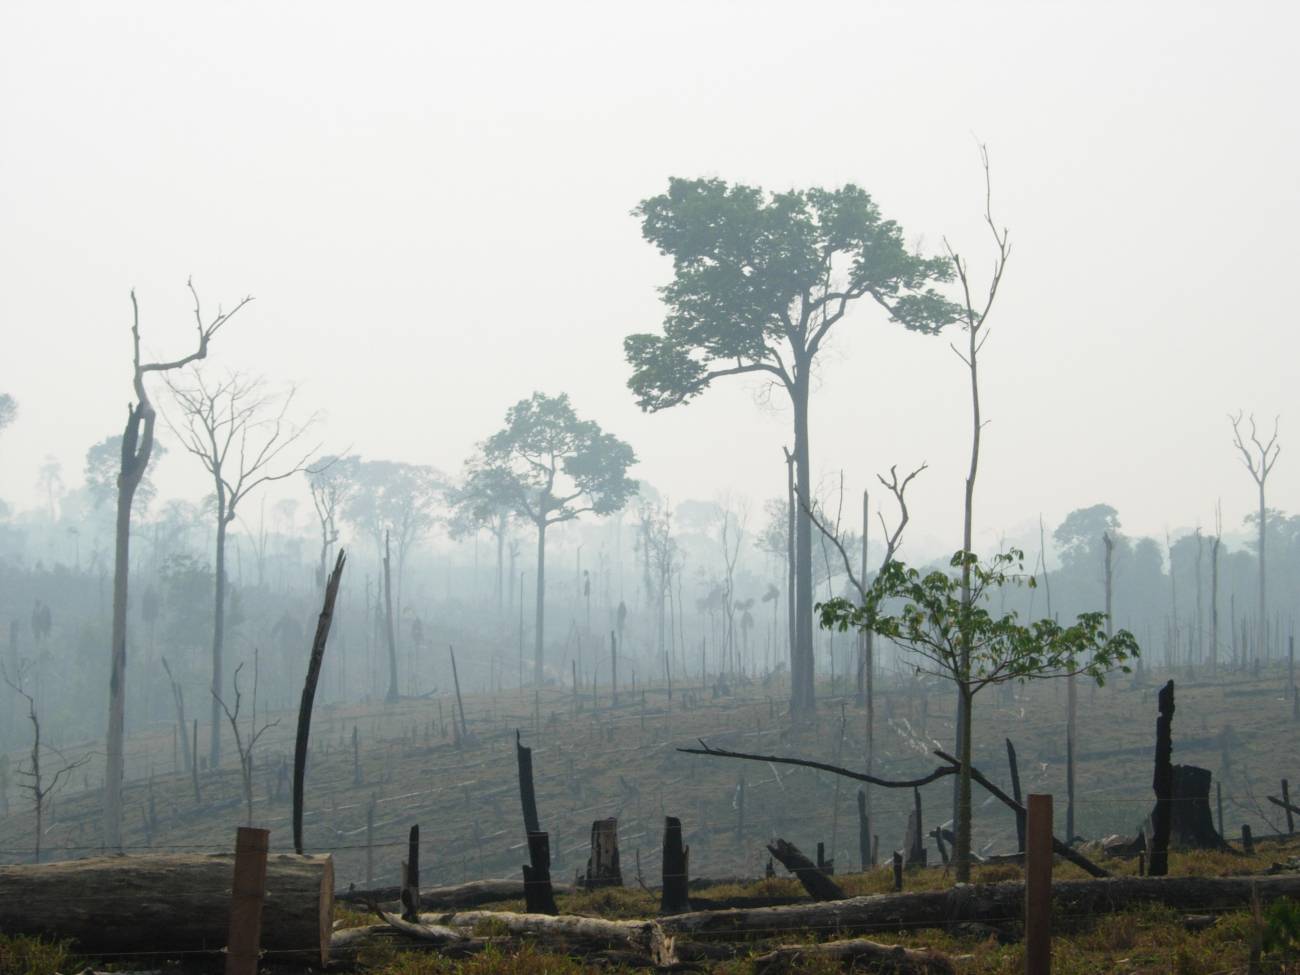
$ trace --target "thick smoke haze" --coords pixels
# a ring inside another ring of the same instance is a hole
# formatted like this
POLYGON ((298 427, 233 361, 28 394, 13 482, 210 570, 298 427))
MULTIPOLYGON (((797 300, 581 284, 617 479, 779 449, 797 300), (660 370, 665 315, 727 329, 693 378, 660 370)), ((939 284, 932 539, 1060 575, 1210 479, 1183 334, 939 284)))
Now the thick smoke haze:
MULTIPOLYGON (((1131 534, 1211 525, 1217 497, 1230 535, 1253 504, 1252 487, 1232 449, 1226 411, 1287 414, 1299 357, 1289 288, 1299 211, 1300 136, 1294 122, 1296 8, 1280 4, 656 4, 635 5, 11 3, 0 10, 0 219, 2 388, 19 400, 21 418, 0 437, 0 496, 19 508, 40 503, 33 475, 48 454, 79 484, 86 447, 120 430, 129 389, 129 288, 138 290, 148 350, 167 357, 191 343, 187 275, 210 305, 257 297, 214 349, 213 362, 300 384, 303 410, 322 409, 325 445, 455 470, 516 399, 533 389, 569 392, 579 410, 633 444, 641 461, 633 473, 676 500, 735 493, 760 501, 784 492, 788 410, 754 408, 758 386, 723 382, 688 407, 645 416, 626 387, 623 336, 658 329, 670 266, 643 241, 630 209, 675 176, 716 176, 775 189, 858 182, 924 251, 937 252, 946 236, 982 277, 990 260, 977 141, 991 147, 994 215, 1011 230, 1014 254, 982 363, 987 433, 977 504, 980 545, 1099 501, 1114 505, 1131 534)), ((914 558, 957 548, 969 428, 964 370, 943 339, 909 334, 863 304, 838 331, 813 398, 813 466, 858 492, 878 469, 931 464, 912 491, 914 558)), ((199 468, 174 450, 155 471, 161 495, 206 493, 199 468)), ((1272 504, 1294 509, 1300 466, 1283 460, 1270 483, 1272 504)))

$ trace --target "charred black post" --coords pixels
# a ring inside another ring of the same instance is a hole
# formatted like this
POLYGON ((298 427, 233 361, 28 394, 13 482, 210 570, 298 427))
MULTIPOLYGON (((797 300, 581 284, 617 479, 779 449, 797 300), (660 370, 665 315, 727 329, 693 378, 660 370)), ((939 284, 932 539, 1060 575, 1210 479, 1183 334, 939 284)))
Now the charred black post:
POLYGON ((1175 709, 1174 692, 1174 682, 1171 678, 1158 694, 1158 707, 1157 734, 1153 786, 1156 796, 1156 804, 1152 819, 1153 823, 1152 840, 1148 861, 1148 876, 1166 876, 1168 867, 1168 850, 1171 832, 1174 778, 1172 759, 1172 720, 1175 709))

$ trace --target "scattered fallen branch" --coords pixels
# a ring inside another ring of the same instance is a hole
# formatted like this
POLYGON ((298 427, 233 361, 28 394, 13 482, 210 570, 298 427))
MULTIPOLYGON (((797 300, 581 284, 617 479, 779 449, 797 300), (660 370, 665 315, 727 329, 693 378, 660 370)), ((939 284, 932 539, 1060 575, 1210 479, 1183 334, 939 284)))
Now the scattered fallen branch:
POLYGON ((809 767, 856 780, 888 788, 913 788, 928 784, 948 775, 955 774, 956 770, 948 767, 942 767, 920 778, 908 780, 889 780, 837 766, 812 760, 738 752, 711 747, 700 738, 700 748, 679 748, 675 750, 682 753, 809 767))

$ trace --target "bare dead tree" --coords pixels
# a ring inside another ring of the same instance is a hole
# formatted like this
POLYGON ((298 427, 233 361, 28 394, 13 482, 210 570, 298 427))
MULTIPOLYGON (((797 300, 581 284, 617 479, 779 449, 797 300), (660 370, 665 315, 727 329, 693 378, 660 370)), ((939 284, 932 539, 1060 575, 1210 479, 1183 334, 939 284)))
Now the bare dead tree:
POLYGON ((1267 443, 1261 440, 1253 413, 1249 417, 1249 444, 1245 443, 1241 430, 1243 415, 1240 410, 1235 416, 1228 415, 1233 431, 1233 441, 1242 458, 1244 464, 1257 486, 1258 496, 1258 547, 1259 593, 1258 600, 1259 620, 1257 649, 1261 644, 1266 645, 1267 623, 1266 578, 1266 481, 1274 466, 1280 451, 1278 440, 1279 418, 1275 417, 1272 434, 1267 443))
MULTIPOLYGON (((881 511, 877 512, 885 542, 885 552, 880 565, 881 572, 893 561, 901 547, 904 531, 911 517, 906 501, 906 490, 915 477, 928 468, 924 462, 900 480, 896 465, 891 465, 889 481, 877 474, 878 480, 892 496, 898 509, 898 521, 891 530, 881 511)), ((835 547, 843 561, 846 575, 861 602, 865 602, 869 582, 866 569, 866 534, 868 497, 864 490, 863 501, 863 531, 860 574, 855 574, 846 542, 839 529, 838 519, 833 527, 829 526, 814 512, 810 511, 810 521, 820 534, 835 547)), ((869 630, 864 633, 863 644, 864 691, 866 715, 866 772, 869 777, 874 769, 874 634, 869 630)), ((871 792, 869 780, 864 788, 866 817, 870 818, 871 811, 871 792)))
POLYGON ((1216 503, 1215 520, 1215 536, 1211 539, 1210 550, 1211 584, 1210 601, 1210 665, 1211 673, 1217 673, 1218 655, 1218 559, 1221 543, 1222 530, 1221 519, 1221 504, 1216 503))
POLYGON ((228 527, 236 518, 240 503, 259 487, 308 470, 308 461, 317 451, 319 445, 303 450, 302 441, 318 417, 314 415, 300 426, 287 420, 297 392, 292 386, 284 395, 268 391, 263 380, 233 372, 214 382, 195 369, 188 385, 166 379, 181 414, 178 422, 168 424, 187 451, 199 459, 212 479, 216 505, 215 579, 212 657, 212 694, 210 766, 215 769, 220 761, 220 696, 227 582, 225 560, 228 527))
POLYGON ((174 676, 167 659, 163 657, 161 662, 167 676, 172 692, 177 718, 181 748, 184 754, 185 768, 187 772, 191 771, 192 756, 190 746, 188 724, 186 720, 184 706, 183 688, 174 676))
POLYGON ((87 763, 92 756, 89 752, 76 760, 69 760, 60 749, 41 743, 41 726, 34 696, 26 691, 24 685, 25 670, 20 666, 17 673, 12 675, 0 664, 0 676, 8 686, 27 701, 28 715, 33 727, 33 739, 29 768, 18 767, 17 774, 29 781, 20 786, 32 795, 35 820, 34 859, 39 863, 41 859, 41 846, 44 829, 44 815, 46 800, 73 771, 87 763), (63 763, 46 783, 42 762, 42 748, 55 754, 63 763))
POLYGON ((154 372, 166 374, 206 357, 210 341, 233 316, 253 299, 245 297, 227 313, 218 308, 215 316, 205 321, 199 299, 191 280, 186 283, 194 302, 194 316, 197 332, 197 346, 193 352, 173 361, 142 362, 138 303, 133 289, 131 293, 132 311, 133 387, 136 403, 130 404, 122 438, 120 466, 117 482, 111 660, 103 816, 106 847, 120 850, 124 764, 126 645, 131 510, 136 491, 144 477, 153 451, 156 412, 147 392, 145 377, 154 372))
POLYGON ((736 668, 735 623, 735 571, 748 519, 748 507, 743 503, 739 504, 737 512, 730 511, 729 499, 724 498, 719 505, 719 542, 724 564, 724 573, 722 606, 724 629, 721 663, 729 660, 734 672, 736 668))
MULTIPOLYGON (((994 256, 989 284, 982 298, 974 297, 967 263, 945 238, 945 246, 961 289, 961 323, 968 339, 965 352, 952 345, 953 351, 968 369, 972 409, 972 439, 969 469, 965 483, 964 504, 963 551, 970 553, 973 547, 973 505, 983 426, 978 378, 978 355, 988 337, 987 320, 995 302, 1010 254, 1009 232, 994 221, 991 204, 991 175, 987 146, 980 145, 980 157, 985 179, 985 222, 993 238, 994 256)), ((963 883, 970 881, 970 776, 962 775, 956 784, 954 798, 954 820, 957 824, 956 850, 956 880, 963 883)), ((958 686, 957 755, 968 769, 971 762, 970 720, 963 679, 958 686)), ((961 579, 963 602, 968 608, 972 600, 971 568, 969 561, 963 563, 961 579)), ((963 636, 961 673, 969 675, 971 668, 971 653, 968 640, 963 636)))
POLYGON ((242 784, 246 807, 246 824, 252 825, 254 750, 257 742, 266 731, 278 725, 279 719, 265 723, 260 728, 256 727, 256 692, 257 680, 255 667, 253 712, 248 741, 244 740, 238 720, 241 708, 242 694, 239 684, 239 676, 244 665, 242 661, 235 669, 232 679, 234 694, 234 706, 232 710, 215 690, 211 691, 214 701, 225 714, 232 728, 240 763, 242 784))

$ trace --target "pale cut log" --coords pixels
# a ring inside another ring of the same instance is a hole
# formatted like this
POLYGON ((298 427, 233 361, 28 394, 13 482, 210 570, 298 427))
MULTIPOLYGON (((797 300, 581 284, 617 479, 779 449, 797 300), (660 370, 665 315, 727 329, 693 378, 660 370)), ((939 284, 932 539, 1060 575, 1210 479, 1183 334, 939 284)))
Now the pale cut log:
POLYGON ((482 923, 491 924, 495 930, 503 930, 509 935, 552 940, 584 947, 625 951, 648 957, 658 966, 667 967, 676 963, 673 941, 657 920, 613 920, 573 915, 553 915, 487 911, 468 911, 448 914, 422 914, 419 921, 423 925, 441 928, 472 928, 482 923))
MULTIPOLYGON (((0 932, 71 939, 84 954, 220 950, 227 944, 234 859, 233 853, 103 857, 33 865, 0 866, 0 932)), ((301 952, 304 959, 328 960, 333 916, 333 857, 272 854, 268 857, 261 943, 263 950, 301 952)))
POLYGON ((811 944, 784 945, 753 959, 754 975, 775 975, 786 972, 802 971, 809 962, 835 962, 842 968, 856 972, 882 971, 897 975, 952 975, 956 969, 947 957, 931 949, 910 949, 862 939, 853 939, 811 944))
MULTIPOLYGON (((427 911, 447 910, 476 907, 483 904, 511 900, 522 900, 525 896, 525 883, 516 878, 471 880, 462 884, 430 887, 420 889, 420 906, 427 911)), ((337 901, 367 905, 372 903, 389 904, 400 902, 401 886, 391 885, 381 887, 348 889, 336 893, 337 901)), ((570 893, 572 888, 564 884, 552 885, 556 893, 570 893)))
MULTIPOLYGON (((947 890, 865 896, 842 900, 761 908, 690 912, 658 919, 663 932, 683 938, 722 938, 784 933, 792 929, 833 929, 845 934, 946 927, 968 921, 997 924, 1023 913, 1024 884, 1018 883, 954 887, 947 890)), ((1300 874, 1222 878, 1178 877, 1153 878, 1119 877, 1096 880, 1057 881, 1053 883, 1053 910, 1059 915, 1098 915, 1118 912, 1144 905, 1161 904, 1179 911, 1200 913, 1249 907, 1254 889, 1263 904, 1282 897, 1300 897, 1300 874)))

